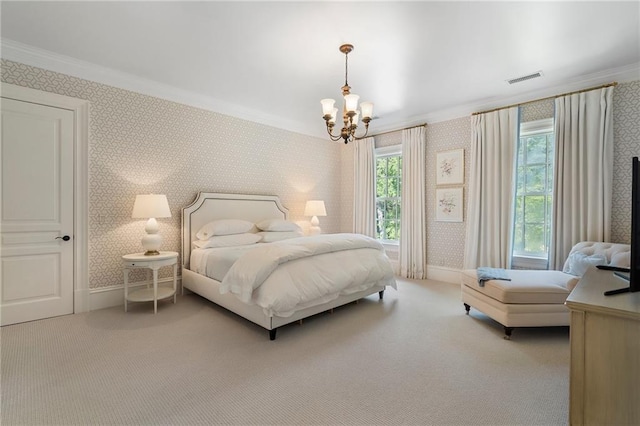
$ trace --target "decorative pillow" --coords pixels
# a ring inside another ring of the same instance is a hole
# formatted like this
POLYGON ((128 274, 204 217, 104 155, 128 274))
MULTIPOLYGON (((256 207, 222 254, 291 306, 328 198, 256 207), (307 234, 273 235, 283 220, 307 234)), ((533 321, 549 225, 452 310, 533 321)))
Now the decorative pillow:
POLYGON ((274 231, 278 232, 293 231, 302 231, 299 225, 293 222, 281 219, 268 219, 260 222, 255 225, 262 231, 274 231))
POLYGON ((274 231, 268 231, 266 232, 258 232, 258 236, 259 235, 263 236, 261 241, 266 243, 284 240, 287 239, 295 238, 303 236, 303 231, 280 231, 282 232, 274 231))
POLYGON ((253 233, 243 233, 239 234, 216 236, 212 237, 206 240, 198 240, 193 242, 193 245, 199 248, 205 248, 228 247, 252 244, 259 242, 263 236, 253 233))
POLYGON ((574 252, 569 255, 568 262, 568 268, 565 272, 569 274, 577 276, 581 276, 585 273, 589 266, 603 265, 607 264, 606 256, 594 254, 589 256, 581 252, 574 252))
POLYGON ((254 225, 253 223, 247 221, 235 219, 224 219, 222 220, 215 220, 206 224, 196 233, 196 237, 200 240, 206 240, 214 236, 238 234, 246 233, 252 230, 254 225))

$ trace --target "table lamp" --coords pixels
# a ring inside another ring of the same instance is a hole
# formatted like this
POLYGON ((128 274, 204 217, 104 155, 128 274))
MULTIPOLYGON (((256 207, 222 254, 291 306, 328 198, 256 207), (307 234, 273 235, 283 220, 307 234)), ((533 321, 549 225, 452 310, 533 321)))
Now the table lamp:
POLYGON ((326 216, 326 211, 324 201, 320 200, 310 200, 306 202, 304 214, 306 216, 312 216, 311 222, 310 232, 309 230, 310 235, 317 235, 321 233, 321 229, 319 226, 319 221, 317 216, 326 216))
POLYGON ((158 232, 159 228, 156 218, 165 218, 172 217, 166 196, 157 194, 148 194, 146 195, 137 195, 134 205, 132 214, 132 218, 148 218, 145 228, 146 234, 142 239, 142 245, 145 250, 145 255, 158 255, 160 246, 162 242, 162 238, 158 232))

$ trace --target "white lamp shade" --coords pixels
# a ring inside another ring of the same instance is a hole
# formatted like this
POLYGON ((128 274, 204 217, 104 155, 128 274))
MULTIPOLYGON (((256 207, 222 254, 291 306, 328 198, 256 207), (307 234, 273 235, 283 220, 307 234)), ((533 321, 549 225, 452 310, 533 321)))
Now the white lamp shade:
POLYGON ((359 123, 359 116, 360 114, 357 110, 356 113, 353 118, 352 120, 352 124, 357 127, 359 123))
POLYGON ((352 112, 351 111, 355 112, 357 108, 359 97, 358 95, 354 94, 349 94, 344 96, 345 100, 345 107, 348 112, 352 112))
POLYGON ((323 111, 323 116, 325 115, 329 115, 331 114, 334 107, 335 101, 334 99, 323 99, 319 102, 321 102, 323 111))
POLYGON ((369 102, 362 102, 360 106, 361 110, 362 118, 372 118, 373 116, 373 103, 369 102))
POLYGON ((324 201, 320 200, 310 200, 306 202, 304 216, 326 216, 326 211, 324 201))
POLYGON ((148 194, 144 195, 137 195, 136 198, 132 214, 132 218, 166 218, 171 217, 171 214, 166 195, 154 194, 148 194))
POLYGON ((331 123, 335 123, 338 111, 338 109, 337 108, 333 108, 331 115, 331 117, 329 121, 331 123))

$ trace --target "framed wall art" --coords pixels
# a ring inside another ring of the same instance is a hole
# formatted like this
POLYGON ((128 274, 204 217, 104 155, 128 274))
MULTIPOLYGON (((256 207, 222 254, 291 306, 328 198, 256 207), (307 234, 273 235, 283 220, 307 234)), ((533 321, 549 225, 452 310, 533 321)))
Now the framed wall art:
POLYGON ((463 222, 463 187, 458 187, 456 188, 442 188, 436 189, 436 221, 447 222, 463 222))
POLYGON ((463 184, 464 182, 464 149, 459 149, 455 150, 447 151, 437 153, 436 160, 436 185, 463 184))

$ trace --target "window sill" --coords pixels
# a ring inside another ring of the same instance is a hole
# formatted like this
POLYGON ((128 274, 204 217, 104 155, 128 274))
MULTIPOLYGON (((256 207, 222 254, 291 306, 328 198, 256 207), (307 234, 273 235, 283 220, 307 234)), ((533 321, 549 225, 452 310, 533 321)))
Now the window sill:
POLYGON ((399 250, 399 243, 395 241, 392 241, 378 240, 383 246, 386 250, 395 250, 395 251, 399 250))
POLYGON ((525 256, 516 256, 514 255, 512 259, 512 268, 519 269, 527 269, 544 270, 548 269, 548 258, 525 256))

